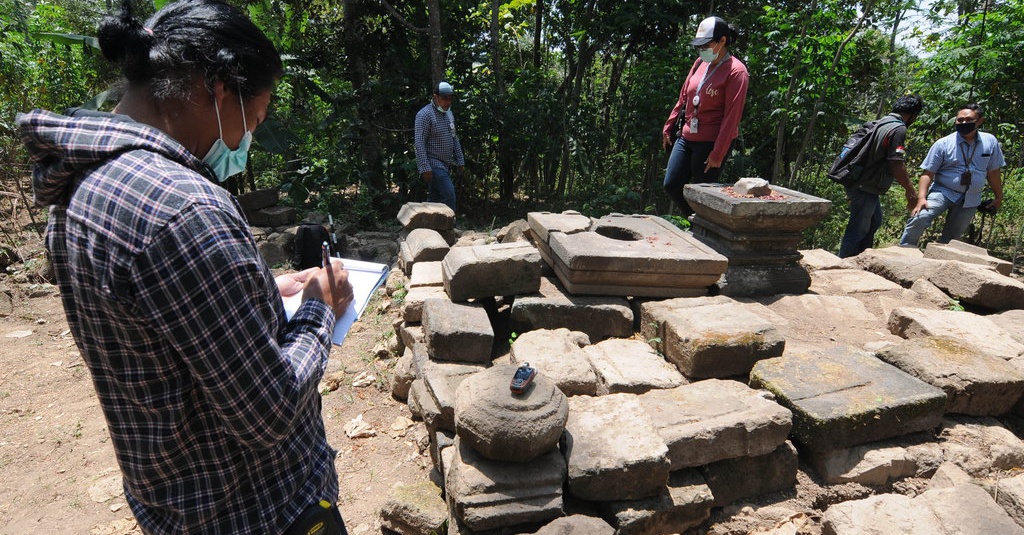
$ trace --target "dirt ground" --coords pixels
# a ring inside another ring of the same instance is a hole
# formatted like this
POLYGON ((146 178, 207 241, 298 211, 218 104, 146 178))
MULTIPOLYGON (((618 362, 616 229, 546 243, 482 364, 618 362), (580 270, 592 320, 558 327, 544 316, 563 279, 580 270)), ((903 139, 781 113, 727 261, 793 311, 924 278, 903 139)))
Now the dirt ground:
MULTIPOLYGON (((0 535, 35 533, 65 533, 99 535, 140 534, 122 494, 119 475, 106 427, 86 368, 68 330, 56 288, 40 281, 34 261, 15 265, 16 274, 0 274, 0 535)), ((336 462, 341 488, 339 505, 351 534, 381 534, 378 512, 395 484, 429 479, 431 468, 424 425, 410 421, 408 408, 391 397, 390 388, 395 358, 380 351, 382 341, 392 335, 399 308, 389 297, 380 295, 354 327, 343 346, 334 346, 323 386, 323 412, 332 446, 338 451, 336 462), (344 426, 359 417, 372 429, 372 436, 349 438, 344 426)), ((880 492, 919 493, 928 480, 907 479, 886 488, 870 488, 855 484, 821 486, 811 471, 802 465, 794 489, 716 510, 709 522, 687 534, 728 535, 821 535, 820 513, 831 504, 880 492)), ((817 325, 812 318, 786 334, 788 341, 807 343, 863 343, 865 333, 854 324, 843 327, 817 325)), ((25 258, 42 258, 42 241, 26 222, 18 239, 18 253, 25 258)), ((875 331, 869 336, 883 339, 891 335, 875 331)), ((878 303, 868 306, 878 313, 878 303)))
MULTIPOLYGON (((140 534, 121 492, 119 471, 88 372, 69 333, 55 286, 25 280, 25 274, 15 277, 0 274, 0 294, 11 298, 0 303, 0 456, 0 535, 55 532, 97 535, 140 534)), ((410 421, 408 408, 389 395, 395 358, 381 356, 381 342, 392 334, 399 307, 385 296, 379 296, 352 330, 343 346, 334 346, 324 383, 323 412, 332 446, 339 451, 336 463, 341 485, 339 506, 352 535, 381 533, 378 511, 395 483, 428 480, 431 466, 423 424, 410 421), (374 436, 350 439, 343 427, 359 416, 374 430, 374 436)), ((819 534, 812 508, 873 493, 857 484, 822 489, 808 472, 802 469, 795 490, 717 511, 712 523, 698 531, 715 534, 741 534, 784 525, 795 533, 819 534)))
MULTIPOLYGON (((138 532, 120 489, 120 477, 104 421, 89 375, 68 330, 60 301, 53 286, 34 284, 12 284, 9 280, 0 282, 0 291, 14 296, 14 313, 0 319, 0 483, 0 534, 61 533, 118 535, 138 532)), ((383 334, 392 329, 389 311, 372 315, 354 329, 343 346, 335 346, 323 388, 336 388, 323 396, 323 412, 332 446, 338 450, 336 465, 341 481, 340 508, 352 533, 379 533, 377 513, 394 482, 426 479, 430 464, 429 455, 422 453, 416 437, 422 425, 412 425, 406 405, 392 400, 389 387, 391 360, 374 358, 372 350, 383 334), (342 427, 359 416, 375 430, 375 436, 349 439, 342 427)))

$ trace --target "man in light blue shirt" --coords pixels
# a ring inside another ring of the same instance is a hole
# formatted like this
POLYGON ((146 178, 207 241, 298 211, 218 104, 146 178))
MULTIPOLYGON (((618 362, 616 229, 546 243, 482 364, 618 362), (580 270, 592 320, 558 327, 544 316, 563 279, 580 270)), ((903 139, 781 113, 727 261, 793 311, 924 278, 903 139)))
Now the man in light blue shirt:
POLYGON ((415 121, 415 152, 418 171, 428 186, 427 202, 440 202, 449 206, 454 211, 456 207, 456 195, 449 168, 454 165, 461 177, 464 169, 464 158, 461 145, 455 130, 455 120, 451 108, 453 97, 453 87, 442 80, 434 89, 431 101, 417 113, 415 121))
POLYGON ((924 170, 919 180, 917 205, 912 211, 900 241, 900 246, 916 247, 922 235, 936 217, 948 211, 939 242, 944 244, 961 237, 968 227, 981 202, 982 191, 987 182, 995 196, 990 208, 994 213, 1000 207, 1003 197, 1000 169, 1006 164, 999 144, 993 135, 978 130, 984 120, 981 106, 973 103, 962 106, 955 119, 956 132, 942 138, 933 144, 920 167, 924 170))

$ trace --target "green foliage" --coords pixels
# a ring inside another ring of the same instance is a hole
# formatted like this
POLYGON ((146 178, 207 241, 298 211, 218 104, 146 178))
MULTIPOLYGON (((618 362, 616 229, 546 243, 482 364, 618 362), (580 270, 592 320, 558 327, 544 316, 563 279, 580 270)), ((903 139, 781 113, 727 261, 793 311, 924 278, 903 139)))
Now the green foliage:
MULTIPOLYGON (((687 44, 706 7, 666 0, 628 2, 567 0, 513 0, 496 4, 453 0, 441 6, 444 77, 457 88, 454 110, 467 161, 467 175, 455 182, 464 219, 516 219, 529 209, 576 209, 595 217, 610 212, 668 213, 671 206, 661 187, 667 156, 661 148, 661 129, 696 54, 687 44), (491 42, 491 15, 497 6, 498 43, 491 42)), ((749 67, 751 81, 736 149, 724 169, 723 182, 756 175, 833 201, 833 210, 822 223, 806 231, 803 246, 836 250, 848 216, 843 191, 823 176, 836 151, 854 126, 885 113, 895 98, 911 90, 925 97, 926 108, 908 134, 908 169, 915 169, 933 141, 951 131, 951 119, 960 104, 972 99, 986 106, 986 129, 999 137, 1009 164, 1004 171, 1004 205, 996 217, 978 217, 970 238, 1006 258, 1021 254, 1022 190, 1024 64, 1018 61, 1024 39, 1024 0, 984 4, 939 0, 923 11, 910 1, 890 3, 813 0, 811 4, 737 2, 716 7, 742 34, 730 50, 749 67)), ((251 160, 256 186, 279 186, 299 208, 322 210, 361 228, 391 223, 401 203, 426 197, 412 151, 412 117, 428 101, 431 69, 428 3, 363 0, 231 0, 245 9, 285 55, 287 73, 275 92, 270 117, 258 130, 251 160)), ((94 50, 95 27, 104 6, 87 0, 0 1, 0 147, 17 146, 12 116, 33 106, 59 110, 71 106, 106 107, 105 99, 116 75, 94 50)), ((894 244, 907 217, 902 191, 890 191, 883 200, 885 217, 877 246, 894 244)), ((684 229, 690 223, 681 217, 663 216, 684 229)), ((154 10, 169 0, 152 0, 154 10)))
POLYGON ((689 220, 682 216, 666 214, 661 216, 664 219, 670 222, 679 228, 683 230, 687 230, 691 228, 691 224, 689 220))

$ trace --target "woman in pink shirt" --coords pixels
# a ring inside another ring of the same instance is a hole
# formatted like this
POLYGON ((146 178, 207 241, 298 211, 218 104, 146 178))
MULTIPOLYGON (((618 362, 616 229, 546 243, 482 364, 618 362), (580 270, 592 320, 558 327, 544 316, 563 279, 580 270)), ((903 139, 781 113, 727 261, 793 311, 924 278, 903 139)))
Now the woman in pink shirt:
POLYGON ((701 22, 691 45, 697 47, 699 54, 682 86, 678 100, 663 128, 663 145, 666 150, 672 148, 664 181, 664 189, 686 217, 694 213, 682 194, 685 183, 716 182, 721 174, 721 167, 728 155, 732 142, 737 136, 746 96, 749 75, 744 64, 729 53, 728 48, 738 36, 737 32, 719 17, 708 17, 701 22), (671 138, 678 136, 673 146, 671 138))

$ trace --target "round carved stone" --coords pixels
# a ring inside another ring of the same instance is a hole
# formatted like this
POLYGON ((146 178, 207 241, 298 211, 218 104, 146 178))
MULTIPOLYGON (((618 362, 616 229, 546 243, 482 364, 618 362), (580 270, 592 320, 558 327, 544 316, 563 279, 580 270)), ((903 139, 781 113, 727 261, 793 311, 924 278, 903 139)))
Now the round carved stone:
POLYGON ((464 379, 458 387, 454 411, 456 434, 482 456, 491 460, 521 462, 531 461, 555 447, 564 429, 568 416, 568 400, 558 387, 539 370, 532 382, 522 394, 512 394, 509 385, 517 367, 513 365, 503 365, 489 368, 464 379))

